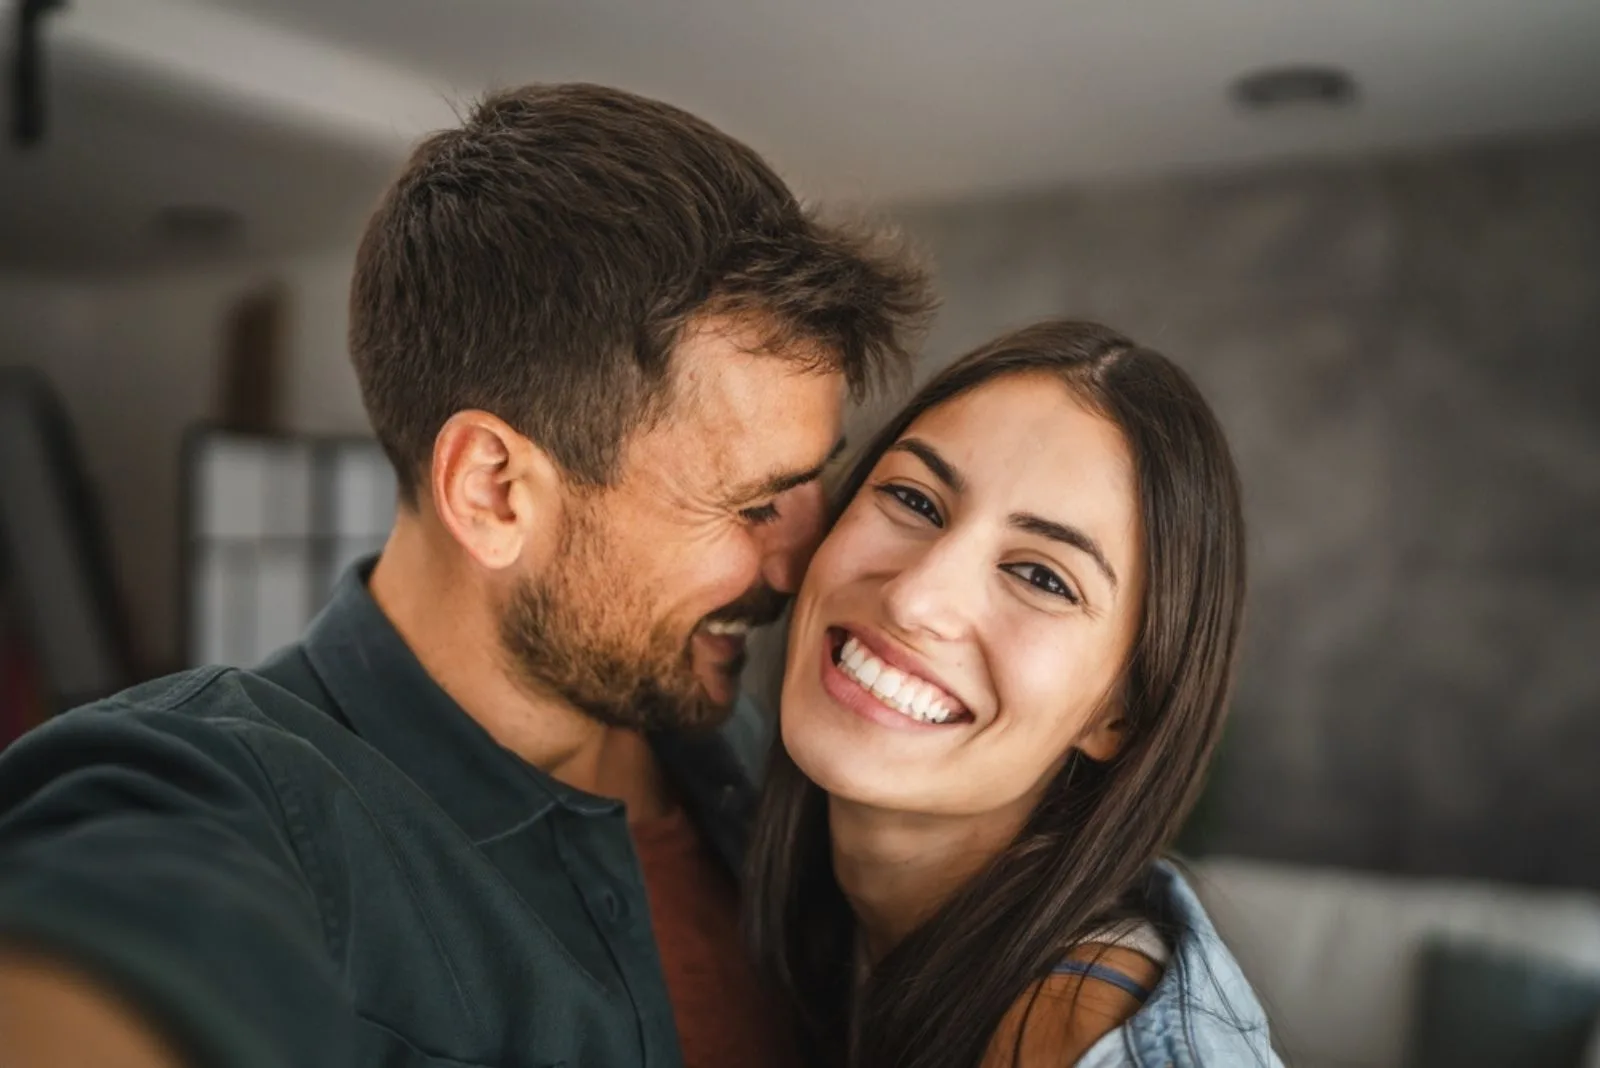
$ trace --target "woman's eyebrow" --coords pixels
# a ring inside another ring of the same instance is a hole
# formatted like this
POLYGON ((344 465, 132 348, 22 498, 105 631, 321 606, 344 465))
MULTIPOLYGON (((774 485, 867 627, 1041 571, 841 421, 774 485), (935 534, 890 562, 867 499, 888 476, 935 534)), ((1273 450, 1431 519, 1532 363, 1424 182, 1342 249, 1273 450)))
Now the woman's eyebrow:
POLYGON ((1118 579, 1107 558, 1094 538, 1079 528, 1044 518, 1031 513, 1013 513, 1009 518, 1010 524, 1018 529, 1073 547, 1089 556, 1106 578, 1114 591, 1118 589, 1118 579))
POLYGON ((954 492, 959 493, 965 489, 966 482, 964 476, 951 464, 930 444, 918 438, 908 437, 896 442, 889 450, 908 453, 918 458, 942 482, 954 492))

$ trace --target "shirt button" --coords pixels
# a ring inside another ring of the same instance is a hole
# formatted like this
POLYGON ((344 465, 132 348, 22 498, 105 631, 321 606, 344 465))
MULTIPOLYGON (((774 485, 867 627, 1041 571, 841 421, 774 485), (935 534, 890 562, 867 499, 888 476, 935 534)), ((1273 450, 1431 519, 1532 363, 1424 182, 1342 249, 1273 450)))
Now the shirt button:
POLYGON ((621 910, 621 903, 614 892, 607 890, 602 893, 602 899, 605 911, 609 919, 615 920, 619 917, 621 910))
POLYGON ((740 800, 739 792, 734 785, 725 785, 719 792, 717 804, 720 811, 726 814, 732 814, 738 809, 740 800))

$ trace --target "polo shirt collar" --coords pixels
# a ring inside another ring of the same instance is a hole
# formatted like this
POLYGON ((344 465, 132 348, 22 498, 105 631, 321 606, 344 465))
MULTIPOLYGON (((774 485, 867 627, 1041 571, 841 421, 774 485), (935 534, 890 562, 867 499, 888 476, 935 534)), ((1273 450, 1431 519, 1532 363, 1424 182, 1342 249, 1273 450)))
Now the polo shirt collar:
POLYGON ((539 818, 558 805, 587 816, 617 810, 619 803, 568 787, 504 749, 432 679, 369 592, 367 585, 376 557, 361 561, 342 576, 329 602, 310 626, 302 645, 312 666, 352 729, 427 793, 475 842, 490 839, 539 818))

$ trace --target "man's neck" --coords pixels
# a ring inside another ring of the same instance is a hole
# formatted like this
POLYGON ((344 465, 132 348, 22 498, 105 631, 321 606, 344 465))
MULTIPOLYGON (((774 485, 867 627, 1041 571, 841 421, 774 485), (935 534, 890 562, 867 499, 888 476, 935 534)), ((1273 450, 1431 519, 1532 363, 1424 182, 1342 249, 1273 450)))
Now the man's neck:
POLYGON ((1022 821, 1005 812, 972 817, 925 816, 871 807, 829 798, 829 818, 835 876, 856 917, 869 962, 875 963, 946 903, 971 878, 983 869, 1019 831, 1022 821))
POLYGON ((555 696, 536 693, 513 677, 503 657, 495 609, 480 576, 439 562, 449 555, 427 542, 429 533, 403 521, 392 535, 368 581, 369 593, 433 680, 502 747, 567 786, 625 802, 631 821, 664 815, 672 809, 672 795, 663 772, 646 739, 639 732, 602 725, 555 696))

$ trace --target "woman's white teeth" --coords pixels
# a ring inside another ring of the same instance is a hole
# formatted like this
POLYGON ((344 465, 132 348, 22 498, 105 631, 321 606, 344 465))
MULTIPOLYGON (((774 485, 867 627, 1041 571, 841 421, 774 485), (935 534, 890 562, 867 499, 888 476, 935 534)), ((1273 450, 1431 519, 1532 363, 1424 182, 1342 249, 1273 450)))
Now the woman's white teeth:
POLYGON ((714 636, 742 636, 748 633, 750 626, 748 622, 743 620, 727 621, 712 620, 707 622, 703 625, 706 632, 714 636))
POLYGON ((842 671, 871 691, 887 706, 921 722, 942 723, 949 721, 955 714, 955 708, 942 691, 928 683, 886 664, 872 654, 854 637, 847 639, 841 650, 839 664, 842 671))

